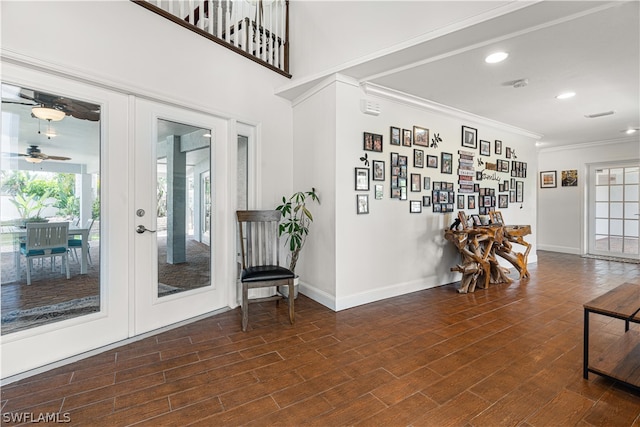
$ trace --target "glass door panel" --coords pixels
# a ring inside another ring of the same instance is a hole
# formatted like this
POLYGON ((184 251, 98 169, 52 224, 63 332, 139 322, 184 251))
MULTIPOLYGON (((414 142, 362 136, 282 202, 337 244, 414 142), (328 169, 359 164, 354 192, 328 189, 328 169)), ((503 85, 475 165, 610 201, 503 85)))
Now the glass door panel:
POLYGON ((1 190, 0 207, 2 231, 1 241, 2 336, 11 333, 100 311, 100 194, 101 107, 97 104, 79 100, 64 94, 41 91, 33 88, 2 83, 2 171, 0 177, 1 190), (68 235, 63 246, 40 250, 46 242, 39 224, 63 224, 68 224, 68 235))
POLYGON ((613 167, 592 166, 592 187, 590 191, 592 198, 590 222, 589 254, 602 255, 618 257, 639 258, 640 254, 639 224, 640 190, 639 176, 640 168, 636 165, 617 165, 613 167))
POLYGON ((211 162, 210 151, 211 130, 174 122, 167 120, 157 119, 158 136, 157 147, 157 181, 156 234, 157 240, 158 298, 210 285, 210 267, 211 263, 210 236, 211 187, 209 181, 203 182, 199 177, 204 174, 208 176, 211 162), (197 187, 193 192, 189 187, 189 183, 197 187), (198 195, 197 199, 189 197, 189 193, 198 195), (200 224, 199 228, 194 228, 192 224, 200 224))

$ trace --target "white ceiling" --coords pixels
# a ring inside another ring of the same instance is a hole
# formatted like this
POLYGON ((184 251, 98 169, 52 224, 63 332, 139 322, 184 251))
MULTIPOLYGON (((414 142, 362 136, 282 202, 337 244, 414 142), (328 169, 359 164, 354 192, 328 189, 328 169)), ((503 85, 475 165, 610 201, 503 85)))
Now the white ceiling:
MULTIPOLYGON (((523 129, 541 136, 538 145, 544 147, 583 143, 638 139, 637 133, 630 137, 623 130, 640 127, 640 27, 639 2, 545 1, 526 5, 516 11, 464 28, 441 33, 431 38, 426 37, 414 44, 339 70, 330 70, 354 78, 362 83, 371 83, 523 129), (484 63, 484 57, 496 51, 506 51, 510 55, 504 62, 492 65, 484 63), (576 91, 576 97, 560 101, 554 97, 564 91, 576 91), (516 88, 506 82, 527 78, 528 86, 516 88), (614 110, 613 115, 590 119, 584 116, 614 110)), ((291 84, 279 91, 280 95, 293 100, 326 76, 317 75, 299 84, 294 77, 291 84)))

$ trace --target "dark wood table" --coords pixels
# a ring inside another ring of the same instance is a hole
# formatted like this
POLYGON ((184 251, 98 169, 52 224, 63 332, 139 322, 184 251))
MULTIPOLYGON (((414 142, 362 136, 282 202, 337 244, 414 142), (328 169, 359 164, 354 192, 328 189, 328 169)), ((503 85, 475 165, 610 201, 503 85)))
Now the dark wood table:
POLYGON ((584 304, 584 344, 583 377, 587 380, 590 372, 618 381, 634 388, 640 390, 640 332, 633 330, 629 330, 630 323, 640 323, 640 284, 625 283, 584 304), (594 313, 623 320, 625 325, 625 332, 620 339, 615 342, 601 354, 590 361, 589 356, 589 313, 594 313))

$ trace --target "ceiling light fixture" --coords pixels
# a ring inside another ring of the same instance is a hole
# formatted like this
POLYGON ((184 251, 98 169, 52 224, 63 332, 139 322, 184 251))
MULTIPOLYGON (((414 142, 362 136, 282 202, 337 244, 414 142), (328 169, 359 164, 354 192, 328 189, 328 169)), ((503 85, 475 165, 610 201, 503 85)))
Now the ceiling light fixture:
POLYGON ((24 159, 28 162, 36 164, 41 163, 43 159, 42 159, 38 157, 27 157, 24 159))
POLYGON ((556 99, 562 100, 571 98, 575 96, 577 94, 574 92, 564 92, 566 93, 562 93, 556 96, 556 99))
POLYGON ((498 63, 503 61, 510 55, 506 52, 496 52, 489 55, 485 58, 485 62, 491 64, 498 63))
POLYGON ((602 113, 588 114, 584 116, 587 118, 591 118, 589 119, 596 118, 611 115, 612 115, 616 112, 612 110, 611 111, 601 112, 602 113))
POLYGON ((42 106, 32 108, 32 113, 36 118, 49 121, 58 121, 62 120, 65 116, 64 112, 56 109, 42 106))
POLYGON ((632 128, 625 130, 624 132, 627 134, 632 134, 638 131, 638 129, 632 128))

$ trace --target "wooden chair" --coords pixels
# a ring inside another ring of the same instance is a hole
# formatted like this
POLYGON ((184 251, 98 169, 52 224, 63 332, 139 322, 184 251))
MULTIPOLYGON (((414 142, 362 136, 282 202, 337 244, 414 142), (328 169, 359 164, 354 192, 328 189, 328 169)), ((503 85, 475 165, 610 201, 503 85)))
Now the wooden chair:
MULTIPOLYGON (((77 251, 78 249, 82 248, 82 239, 75 238, 75 236, 68 240, 69 251, 72 251, 73 257, 75 258, 76 262, 80 263, 77 251)), ((89 229, 88 230, 87 237, 87 243, 86 241, 87 246, 88 264, 92 266, 92 262, 90 252, 90 237, 91 229, 94 223, 94 219, 87 220, 85 228, 89 229)))
POLYGON ((26 226, 26 240, 20 247, 21 254, 24 255, 27 261, 27 285, 31 285, 31 271, 33 267, 33 259, 49 257, 53 260, 56 256, 60 256, 62 259, 61 269, 66 266, 66 276, 68 280, 70 277, 68 258, 68 232, 69 226, 68 222, 61 222, 59 223, 28 223, 26 226))
POLYGON ((242 286, 242 330, 246 331, 248 324, 248 307, 250 303, 262 302, 280 299, 284 298, 278 294, 268 297, 248 299, 248 289, 268 287, 288 286, 289 292, 288 304, 290 321, 293 325, 295 320, 294 309, 294 281, 295 274, 290 270, 279 265, 279 252, 280 246, 278 228, 281 215, 278 210, 254 210, 252 211, 237 211, 237 216, 241 246, 242 264, 241 280, 242 286))

